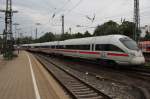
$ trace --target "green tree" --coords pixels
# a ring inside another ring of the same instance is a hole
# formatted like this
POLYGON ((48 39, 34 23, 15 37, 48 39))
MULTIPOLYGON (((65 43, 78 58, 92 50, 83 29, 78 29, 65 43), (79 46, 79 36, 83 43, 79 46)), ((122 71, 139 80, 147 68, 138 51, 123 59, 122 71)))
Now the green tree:
POLYGON ((108 35, 115 34, 119 34, 119 24, 118 24, 115 22, 111 20, 101 25, 98 25, 96 29, 95 30, 93 35, 95 36, 108 35))
POLYGON ((45 42, 54 41, 55 39, 55 35, 51 32, 47 32, 47 33, 40 37, 39 39, 35 40, 36 43, 40 43, 45 42))
POLYGON ((81 33, 80 32, 76 33, 72 35, 74 39, 75 38, 83 38, 85 36, 81 33))
POLYGON ((87 30, 84 34, 84 37, 91 37, 92 36, 87 30))
POLYGON ((63 34, 62 33, 60 40, 62 40, 71 39, 72 37, 72 35, 67 32, 63 34))
POLYGON ((33 43, 32 37, 22 37, 24 38, 19 38, 15 41, 17 45, 22 44, 28 44, 33 43))
POLYGON ((135 24, 133 22, 126 21, 122 22, 123 23, 119 26, 119 30, 121 34, 128 36, 132 38, 134 37, 134 33, 133 35, 134 31, 135 24))

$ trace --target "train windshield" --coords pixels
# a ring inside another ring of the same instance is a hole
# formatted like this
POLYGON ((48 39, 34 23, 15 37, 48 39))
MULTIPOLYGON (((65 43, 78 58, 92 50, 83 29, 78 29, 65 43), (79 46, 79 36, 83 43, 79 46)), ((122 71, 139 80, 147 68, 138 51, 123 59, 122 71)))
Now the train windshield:
POLYGON ((120 40, 128 49, 135 50, 139 50, 138 46, 137 46, 136 42, 131 39, 126 37, 127 38, 120 38, 120 40))

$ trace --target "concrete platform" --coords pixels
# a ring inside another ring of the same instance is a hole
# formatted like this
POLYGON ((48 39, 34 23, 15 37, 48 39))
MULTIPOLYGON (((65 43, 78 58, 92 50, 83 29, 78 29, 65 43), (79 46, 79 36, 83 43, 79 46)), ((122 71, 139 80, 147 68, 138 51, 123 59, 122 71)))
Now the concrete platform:
POLYGON ((22 51, 19 55, 20 56, 10 61, 2 61, 4 60, 0 59, 0 99, 68 99, 68 96, 66 95, 65 94, 61 87, 43 67, 34 57, 34 56, 26 52, 22 51))

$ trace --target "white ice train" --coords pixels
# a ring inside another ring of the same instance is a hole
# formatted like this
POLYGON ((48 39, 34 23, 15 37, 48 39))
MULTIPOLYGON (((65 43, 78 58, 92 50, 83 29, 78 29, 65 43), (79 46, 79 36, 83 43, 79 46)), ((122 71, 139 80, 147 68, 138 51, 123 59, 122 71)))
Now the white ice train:
POLYGON ((98 60, 101 61, 101 60, 110 63, 116 63, 122 65, 141 65, 145 63, 145 59, 141 51, 138 47, 135 41, 128 37, 123 35, 108 35, 106 36, 87 37, 86 38, 72 39, 61 41, 47 42, 43 43, 27 44, 22 45, 22 47, 32 51, 39 51, 51 54, 51 53, 56 54, 60 54, 66 56, 76 57, 81 58, 98 60))

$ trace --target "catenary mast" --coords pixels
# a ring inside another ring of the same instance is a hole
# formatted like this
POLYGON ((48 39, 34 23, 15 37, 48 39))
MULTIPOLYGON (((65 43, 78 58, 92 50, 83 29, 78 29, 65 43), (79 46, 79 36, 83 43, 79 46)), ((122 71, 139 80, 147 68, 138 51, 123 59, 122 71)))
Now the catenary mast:
POLYGON ((13 40, 12 25, 12 15, 13 13, 17 13, 17 11, 12 11, 12 0, 6 0, 6 10, 0 10, 0 12, 4 12, 5 14, 5 28, 3 34, 3 52, 4 50, 3 55, 4 57, 9 59, 13 57, 13 40))
POLYGON ((139 0, 134 0, 134 21, 135 25, 134 32, 134 38, 137 42, 139 38, 140 33, 139 35, 140 23, 140 15, 139 4, 139 0))

